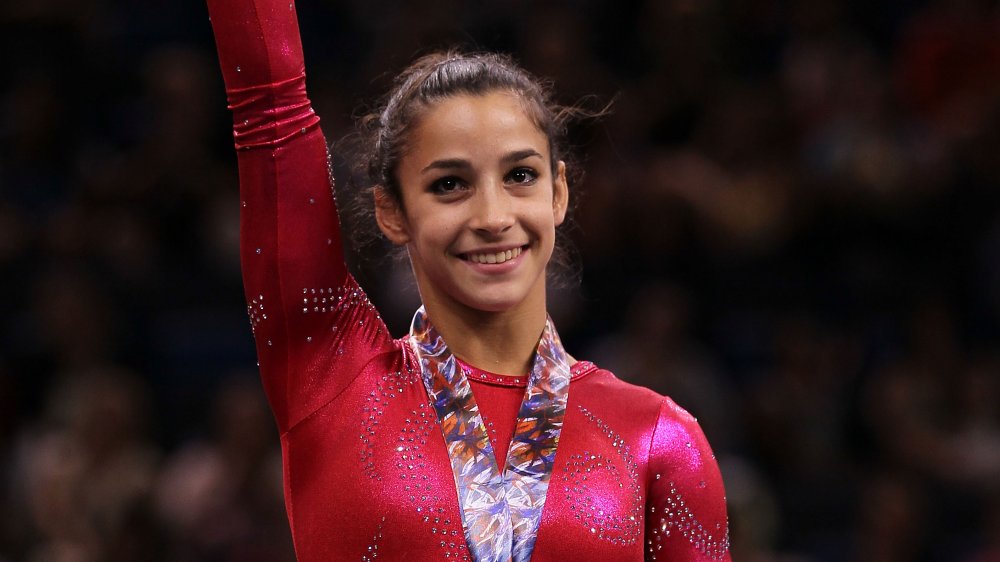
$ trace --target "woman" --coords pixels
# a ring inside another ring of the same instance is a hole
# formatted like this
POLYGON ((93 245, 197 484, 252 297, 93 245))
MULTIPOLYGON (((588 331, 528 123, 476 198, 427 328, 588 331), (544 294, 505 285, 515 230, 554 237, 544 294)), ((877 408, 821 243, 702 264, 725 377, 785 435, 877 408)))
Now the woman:
POLYGON ((728 560, 728 534, 723 489, 715 459, 695 420, 669 399, 619 381, 611 373, 567 355, 545 311, 545 275, 570 194, 559 150, 559 120, 537 82, 501 57, 437 55, 422 59, 401 75, 380 116, 369 125, 373 140, 369 163, 378 226, 389 240, 407 249, 423 303, 406 338, 394 339, 343 263, 335 203, 328 178, 326 143, 305 93, 303 61, 294 7, 288 0, 208 0, 234 122, 241 180, 243 276, 264 385, 279 426, 283 450, 286 505, 298 558, 304 562, 337 559, 442 560, 728 560))

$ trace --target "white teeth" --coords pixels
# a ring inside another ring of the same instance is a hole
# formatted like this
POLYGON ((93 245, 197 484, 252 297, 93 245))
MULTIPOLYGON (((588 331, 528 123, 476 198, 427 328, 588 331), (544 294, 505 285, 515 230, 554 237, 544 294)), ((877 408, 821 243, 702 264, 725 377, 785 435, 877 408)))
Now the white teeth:
POLYGON ((519 256, 522 250, 518 247, 511 250, 503 251, 495 253, 468 254, 468 259, 473 262, 485 264, 496 264, 503 263, 516 257, 519 256))

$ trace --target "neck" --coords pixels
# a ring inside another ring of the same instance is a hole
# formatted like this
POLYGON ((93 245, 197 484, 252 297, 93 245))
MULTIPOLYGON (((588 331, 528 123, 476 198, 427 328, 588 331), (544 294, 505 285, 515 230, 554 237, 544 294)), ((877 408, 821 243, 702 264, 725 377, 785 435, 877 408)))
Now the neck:
POLYGON ((499 312, 486 312, 462 306, 436 306, 432 303, 425 303, 428 315, 453 354, 465 362, 478 368, 502 375, 522 375, 531 372, 535 352, 546 321, 546 312, 544 306, 518 307, 514 310, 499 312))

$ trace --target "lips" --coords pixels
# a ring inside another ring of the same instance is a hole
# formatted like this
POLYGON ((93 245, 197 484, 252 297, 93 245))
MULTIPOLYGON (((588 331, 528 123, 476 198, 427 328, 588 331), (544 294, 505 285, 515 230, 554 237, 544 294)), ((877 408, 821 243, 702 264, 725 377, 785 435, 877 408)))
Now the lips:
POLYGON ((488 252, 466 253, 461 256, 468 261, 480 264, 502 264, 519 256, 522 252, 522 247, 505 250, 506 251, 488 252))

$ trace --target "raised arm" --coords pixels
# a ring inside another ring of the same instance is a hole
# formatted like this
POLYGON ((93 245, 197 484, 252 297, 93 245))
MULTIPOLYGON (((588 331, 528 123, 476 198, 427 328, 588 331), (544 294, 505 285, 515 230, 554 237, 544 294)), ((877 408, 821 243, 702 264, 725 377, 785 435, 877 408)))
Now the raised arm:
POLYGON ((289 428, 327 402, 352 380, 370 349, 384 344, 384 327, 345 267, 325 140, 306 93, 303 55, 294 3, 290 0, 207 0, 234 125, 234 135, 239 164, 241 204, 241 256, 244 285, 264 385, 281 432, 289 428))

